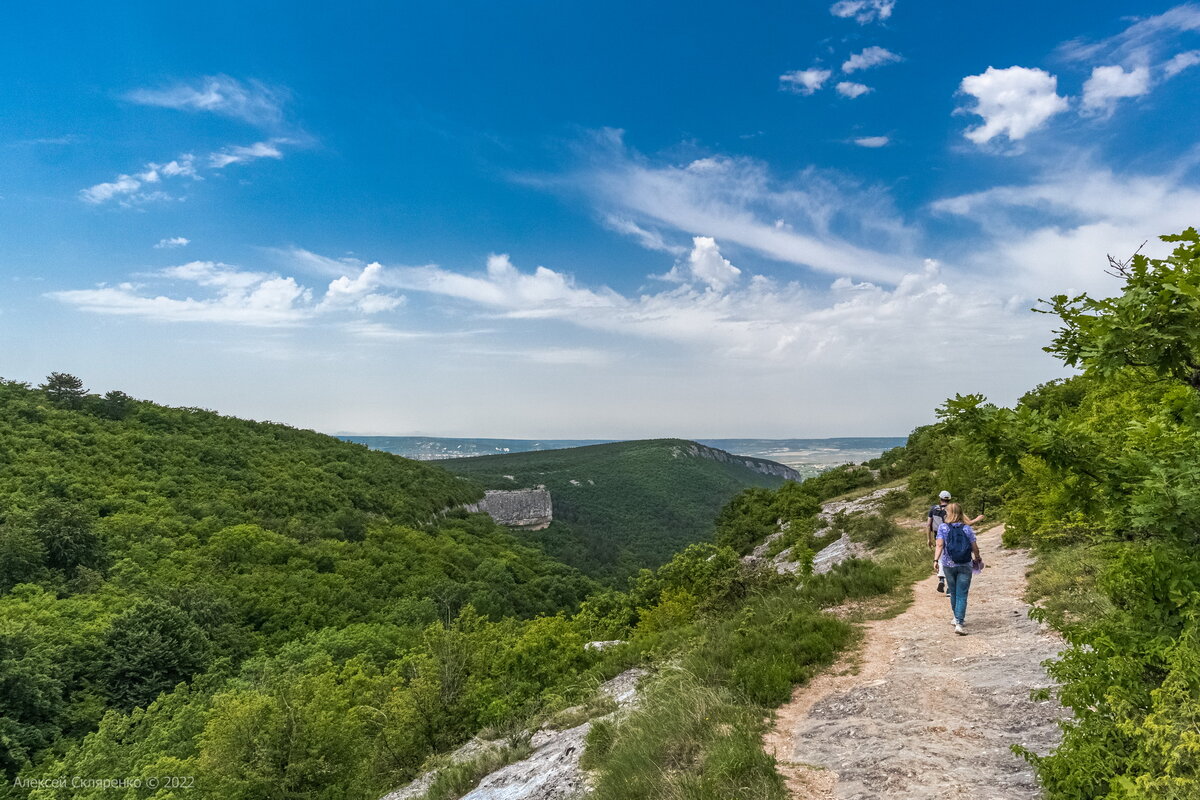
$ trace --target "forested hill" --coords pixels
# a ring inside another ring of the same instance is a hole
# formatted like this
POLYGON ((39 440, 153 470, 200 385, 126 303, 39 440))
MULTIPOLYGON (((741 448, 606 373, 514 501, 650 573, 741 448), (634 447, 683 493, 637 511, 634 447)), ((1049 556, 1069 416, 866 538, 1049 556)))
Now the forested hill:
POLYGON ((438 464, 490 488, 507 489, 546 486, 552 493, 555 523, 543 531, 519 534, 526 540, 539 542, 549 554, 596 577, 615 583, 641 568, 658 566, 687 545, 711 538, 717 513, 734 496, 749 487, 777 488, 788 478, 801 478, 795 471, 771 461, 734 455, 681 439, 658 439, 602 444, 563 449, 444 460, 438 464))
POLYGON ((103 397, 87 395, 72 376, 55 375, 42 389, 0 380, 0 770, 7 775, 93 730, 105 712, 145 705, 180 682, 198 681, 213 690, 238 677, 239 664, 254 655, 268 656, 315 634, 385 623, 392 646, 405 637, 417 642, 425 624, 455 616, 469 604, 484 618, 525 617, 574 608, 593 586, 588 579, 517 540, 485 516, 446 511, 483 495, 478 485, 437 468, 285 425, 244 421, 197 409, 167 408, 113 392, 103 397))

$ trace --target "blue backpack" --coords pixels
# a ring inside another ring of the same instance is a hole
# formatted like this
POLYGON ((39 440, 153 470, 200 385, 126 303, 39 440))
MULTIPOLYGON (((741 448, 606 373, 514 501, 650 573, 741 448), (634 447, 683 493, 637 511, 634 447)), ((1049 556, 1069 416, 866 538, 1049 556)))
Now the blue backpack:
POLYGON ((964 528, 964 523, 949 524, 949 529, 945 537, 945 550, 950 560, 956 564, 966 564, 972 560, 972 543, 964 528))

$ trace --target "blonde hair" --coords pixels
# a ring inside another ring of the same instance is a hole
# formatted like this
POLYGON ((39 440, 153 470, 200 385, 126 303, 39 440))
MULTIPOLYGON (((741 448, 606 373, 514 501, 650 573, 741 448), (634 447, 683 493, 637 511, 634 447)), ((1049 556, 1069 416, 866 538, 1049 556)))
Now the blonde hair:
POLYGON ((956 502, 950 502, 945 508, 945 522, 949 524, 960 523, 965 522, 964 514, 960 504, 956 502))

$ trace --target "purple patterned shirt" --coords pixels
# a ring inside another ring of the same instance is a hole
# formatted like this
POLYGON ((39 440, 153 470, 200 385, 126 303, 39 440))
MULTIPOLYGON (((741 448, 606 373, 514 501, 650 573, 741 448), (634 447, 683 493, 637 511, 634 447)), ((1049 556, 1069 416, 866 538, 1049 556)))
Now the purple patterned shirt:
MULTIPOLYGON (((944 545, 940 561, 943 566, 963 566, 971 564, 971 559, 961 563, 951 561, 947 550, 944 545)), ((944 541, 950 530, 950 525, 946 523, 942 523, 939 527, 936 536, 937 540, 944 541)), ((976 536, 974 531, 970 525, 964 525, 963 529, 972 543, 976 543, 976 536)))

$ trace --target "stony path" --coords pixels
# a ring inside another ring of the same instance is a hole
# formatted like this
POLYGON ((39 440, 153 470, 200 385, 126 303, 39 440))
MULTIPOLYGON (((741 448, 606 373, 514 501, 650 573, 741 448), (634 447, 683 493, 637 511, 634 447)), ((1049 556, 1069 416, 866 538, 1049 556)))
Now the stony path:
POLYGON ((916 584, 914 605, 896 618, 868 623, 863 649, 853 655, 857 672, 844 662, 800 689, 781 710, 765 745, 779 760, 794 800, 925 799, 1023 800, 1041 797, 1031 768, 1008 749, 1016 742, 1044 754, 1057 742, 1060 707, 1052 701, 1030 701, 1029 690, 1050 684, 1039 663, 1057 653, 1062 642, 1027 616, 1028 607, 1022 600, 1029 557, 1022 551, 1000 549, 1001 526, 978 537, 987 567, 972 583, 967 619, 968 637, 954 634, 947 599, 935 591, 936 577, 916 584))

